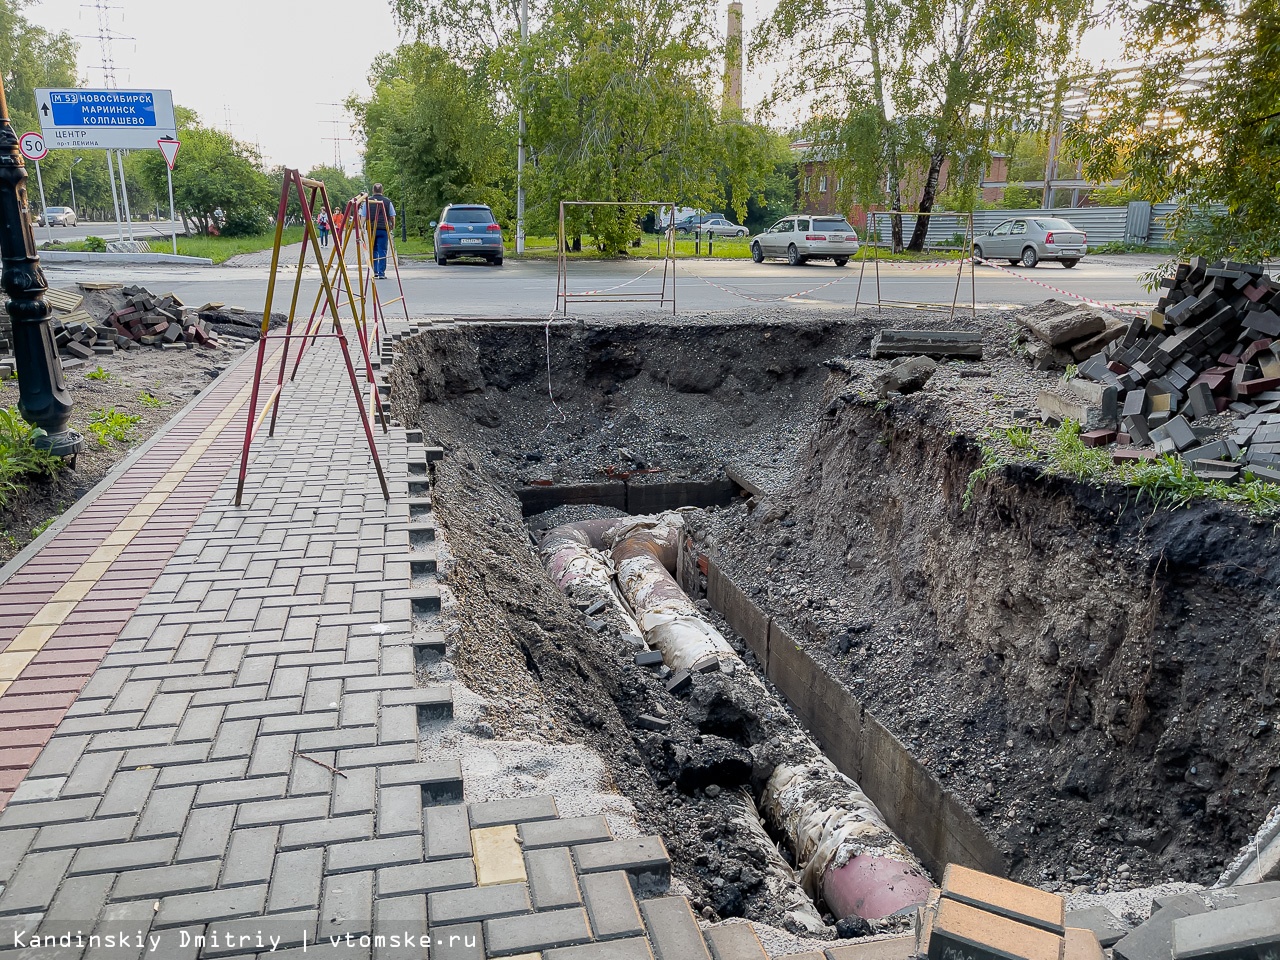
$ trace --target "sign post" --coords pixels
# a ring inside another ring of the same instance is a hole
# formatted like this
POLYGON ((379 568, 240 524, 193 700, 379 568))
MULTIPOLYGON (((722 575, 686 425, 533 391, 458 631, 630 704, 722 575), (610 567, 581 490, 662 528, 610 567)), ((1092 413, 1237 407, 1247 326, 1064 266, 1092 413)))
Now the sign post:
POLYGON ((24 157, 34 162, 36 170, 42 213, 44 217, 47 241, 52 242, 51 226, 44 192, 40 165, 39 161, 48 155, 48 149, 42 136, 35 132, 28 132, 22 136, 19 142, 19 149, 24 157))
POLYGON ((173 184, 173 172, 176 156, 181 144, 177 139, 161 138, 157 142, 167 165, 168 188, 173 249, 174 256, 178 254, 177 243, 177 235, 176 230, 177 226, 173 184))

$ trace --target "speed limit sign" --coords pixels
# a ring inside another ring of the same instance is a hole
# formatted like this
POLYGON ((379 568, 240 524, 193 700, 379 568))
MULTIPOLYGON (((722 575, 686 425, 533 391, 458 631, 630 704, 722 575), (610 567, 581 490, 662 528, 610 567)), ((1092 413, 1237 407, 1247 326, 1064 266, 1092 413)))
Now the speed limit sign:
POLYGON ((24 134, 19 141, 20 151, 26 159, 33 161, 43 160, 48 155, 48 149, 42 134, 33 131, 24 134))

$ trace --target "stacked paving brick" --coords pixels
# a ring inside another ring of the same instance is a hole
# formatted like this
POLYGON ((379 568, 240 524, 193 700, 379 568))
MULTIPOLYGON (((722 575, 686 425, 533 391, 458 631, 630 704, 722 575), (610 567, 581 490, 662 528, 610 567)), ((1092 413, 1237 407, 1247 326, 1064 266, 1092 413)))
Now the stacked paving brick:
POLYGON ((198 309, 188 307, 172 293, 157 296, 141 286, 124 286, 125 304, 108 314, 98 331, 111 338, 116 346, 126 349, 139 345, 175 349, 198 345, 213 348, 219 345, 217 336, 206 328, 200 312, 213 306, 208 304, 198 309))
MULTIPOLYGON (((1117 443, 1116 460, 1134 460, 1163 455, 1180 456, 1201 479, 1232 482, 1246 476, 1280 482, 1280 283, 1271 279, 1262 266, 1192 259, 1163 281, 1162 295, 1148 317, 1134 317, 1125 328, 1110 326, 1098 333, 1102 346, 1079 364, 1081 382, 1068 385, 1091 409, 1083 439, 1093 447, 1117 443), (1207 420, 1228 412, 1236 416, 1230 437, 1207 420)), ((1053 406, 1052 398, 1042 398, 1042 411, 1053 406)))

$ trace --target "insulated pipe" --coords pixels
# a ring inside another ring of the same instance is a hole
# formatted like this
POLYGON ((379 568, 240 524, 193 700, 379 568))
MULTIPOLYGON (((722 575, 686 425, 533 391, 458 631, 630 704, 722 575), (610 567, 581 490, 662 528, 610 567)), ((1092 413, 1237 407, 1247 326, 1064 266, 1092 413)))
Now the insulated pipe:
POLYGON ((554 583, 565 595, 586 594, 604 599, 611 604, 623 622, 623 632, 643 650, 645 644, 642 631, 629 610, 619 596, 614 581, 614 569, 609 555, 592 544, 602 543, 605 530, 617 522, 613 520, 593 520, 561 526, 549 532, 540 545, 540 552, 545 566, 554 583))
MULTIPOLYGON (((814 900, 822 900, 837 918, 882 919, 925 902, 932 884, 908 849, 893 833, 872 801, 798 730, 795 751, 803 761, 776 766, 765 787, 762 808, 773 825, 788 837, 801 870, 801 884, 814 900)), ((730 645, 701 615, 669 573, 674 569, 683 520, 677 512, 657 516, 580 522, 553 529, 542 542, 542 553, 557 584, 574 583, 604 575, 607 565, 587 569, 576 557, 561 559, 555 570, 551 565, 571 543, 601 551, 610 547, 619 582, 647 641, 663 653, 664 662, 673 669, 695 669, 721 659, 739 660, 730 645)), ((763 688, 759 680, 744 666, 734 673, 763 688)))

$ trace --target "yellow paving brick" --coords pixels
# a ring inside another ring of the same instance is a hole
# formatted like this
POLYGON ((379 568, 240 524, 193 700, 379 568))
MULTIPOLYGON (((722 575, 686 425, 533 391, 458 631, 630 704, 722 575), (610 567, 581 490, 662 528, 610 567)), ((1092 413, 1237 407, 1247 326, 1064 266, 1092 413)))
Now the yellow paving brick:
POLYGON ((9 681, 16 680, 20 674, 36 655, 36 651, 0 652, 0 681, 9 681))
POLYGON ((104 539, 102 546, 127 546, 133 539, 136 532, 129 530, 115 530, 104 539))
POLYGON ((128 544, 115 544, 107 545, 103 544, 94 550, 85 563, 113 563, 122 553, 128 544))
POLYGON ((30 620, 28 626, 58 625, 62 623, 76 606, 76 601, 70 600, 48 601, 30 620))
POLYGON ((71 580, 76 581, 96 583, 104 576, 111 565, 111 561, 85 562, 72 574, 71 580))
POLYGON ((485 885, 518 882, 524 882, 527 878, 522 851, 518 841, 517 828, 514 824, 472 830, 471 834, 478 885, 485 885))
POLYGON ((79 601, 84 598, 95 585, 97 581, 83 580, 69 580, 51 597, 51 602, 79 601))
POLYGON ((6 649, 10 652, 39 652, 58 627, 58 623, 31 625, 26 626, 15 636, 6 649))
POLYGON ((150 513, 142 513, 135 508, 117 526, 117 531, 131 531, 135 532, 141 529, 150 517, 150 513))
POLYGON ((11 681, 5 680, 0 682, 0 697, 4 694, 10 685, 11 681))

